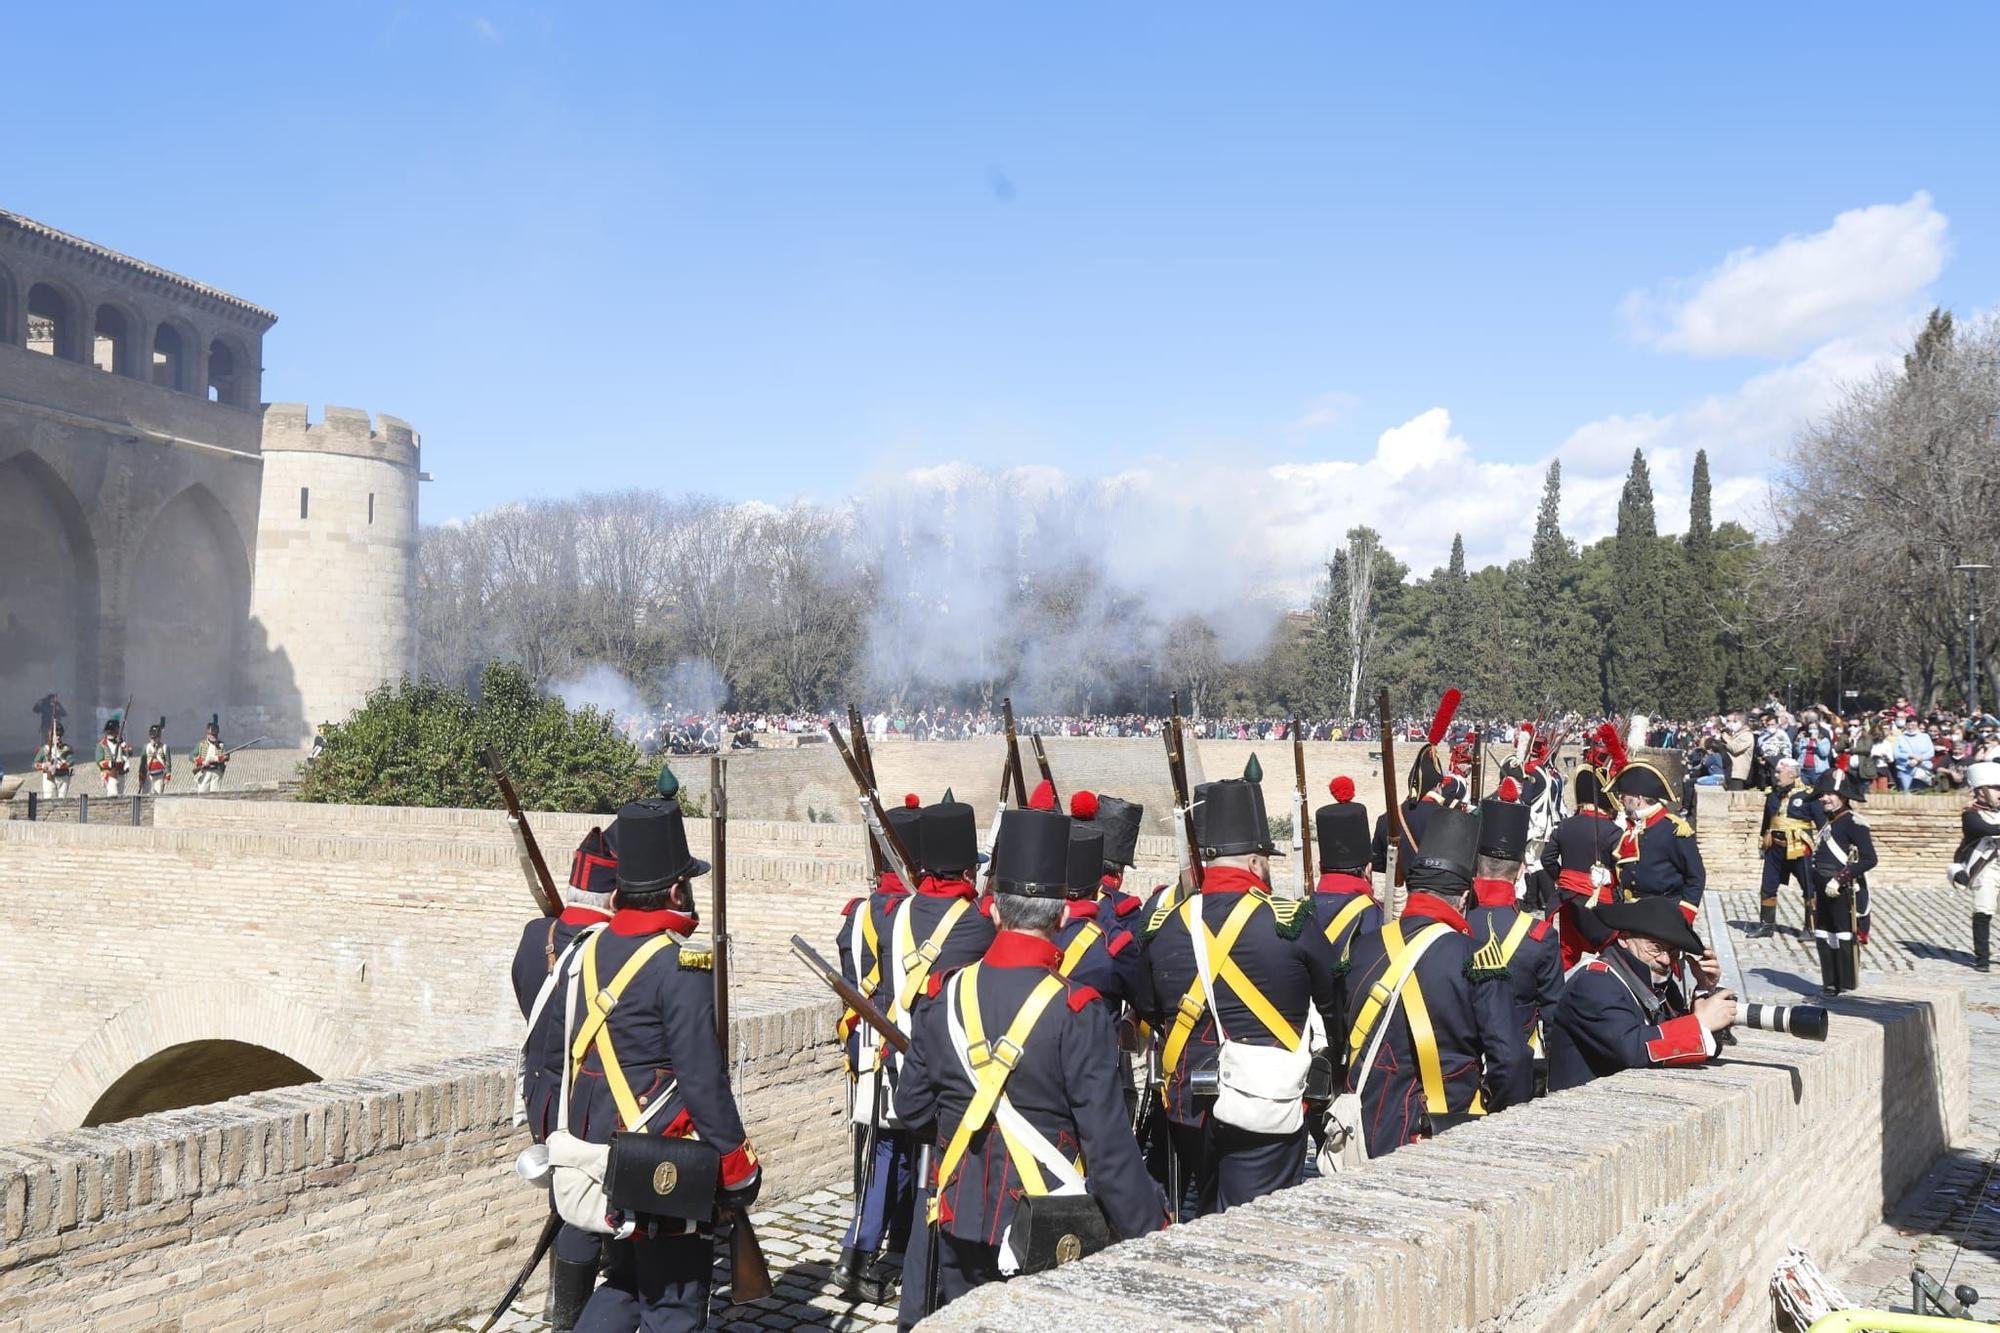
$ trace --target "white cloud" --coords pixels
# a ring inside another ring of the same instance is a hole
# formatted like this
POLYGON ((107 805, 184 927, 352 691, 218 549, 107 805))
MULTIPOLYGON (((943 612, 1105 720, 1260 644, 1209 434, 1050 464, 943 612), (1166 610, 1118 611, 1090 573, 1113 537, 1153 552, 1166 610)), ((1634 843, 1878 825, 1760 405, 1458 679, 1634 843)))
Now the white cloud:
POLYGON ((502 39, 501 34, 497 26, 487 17, 483 15, 477 15, 471 20, 474 33, 482 40, 489 43, 499 43, 502 39))
POLYGON ((1753 355, 1787 357, 1815 343, 1867 329, 1908 312, 1942 271, 1948 252, 1948 219, 1934 207, 1929 193, 1920 191, 1901 204, 1880 204, 1840 213, 1828 229, 1808 235, 1790 235, 1765 250, 1749 247, 1733 252, 1710 272, 1629 294, 1622 308, 1635 337, 1664 349, 1699 356, 1753 355))
POLYGON ((1289 424, 1288 431, 1300 433, 1322 430, 1342 423, 1360 402, 1358 395, 1342 391, 1333 391, 1318 395, 1308 404, 1304 412, 1289 424))

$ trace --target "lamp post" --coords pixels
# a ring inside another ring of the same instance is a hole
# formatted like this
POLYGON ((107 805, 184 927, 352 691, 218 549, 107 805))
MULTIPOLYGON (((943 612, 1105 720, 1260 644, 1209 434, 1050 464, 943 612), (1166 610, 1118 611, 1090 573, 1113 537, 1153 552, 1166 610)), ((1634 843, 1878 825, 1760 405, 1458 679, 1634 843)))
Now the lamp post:
POLYGON ((1968 581, 1968 670, 1967 689, 1968 713, 1976 719, 1981 713, 1979 698, 1979 607, 1977 581, 1979 572, 1991 569, 1991 565, 1979 563, 1966 563, 1954 566, 1955 571, 1966 573, 1968 581))

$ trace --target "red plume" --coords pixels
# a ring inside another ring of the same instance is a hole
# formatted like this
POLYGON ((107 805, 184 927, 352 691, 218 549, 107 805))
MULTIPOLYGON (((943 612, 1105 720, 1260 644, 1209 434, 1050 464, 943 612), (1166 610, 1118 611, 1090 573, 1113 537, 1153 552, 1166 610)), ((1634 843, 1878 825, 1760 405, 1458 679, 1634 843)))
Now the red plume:
POLYGON ((1615 777, 1629 762, 1629 755, 1616 725, 1609 721, 1600 726, 1596 736, 1608 755, 1608 772, 1615 777))
POLYGON ((1096 794, 1087 790, 1081 790, 1072 794, 1070 805, 1070 814, 1073 819, 1090 820, 1095 818, 1099 809, 1099 802, 1096 794))
POLYGON ((1458 689, 1454 688, 1444 691, 1428 732, 1428 744, 1435 745, 1442 741, 1448 732, 1454 715, 1460 703, 1462 696, 1458 689))
POLYGON ((1503 779, 1497 790, 1497 796, 1500 801, 1510 803, 1518 802, 1521 791, 1520 784, 1511 776, 1503 779))
POLYGON ((1053 811, 1057 808, 1053 784, 1047 780, 1042 780, 1032 791, 1029 798, 1028 807, 1035 810, 1053 811))
POLYGON ((902 804, 907 808, 919 808, 922 804, 919 796, 915 793, 906 793, 902 804))
POLYGON ((1355 784, 1351 778, 1344 776, 1340 776, 1333 779, 1329 785, 1330 793, 1335 801, 1343 803, 1350 802, 1354 799, 1355 791, 1355 784))

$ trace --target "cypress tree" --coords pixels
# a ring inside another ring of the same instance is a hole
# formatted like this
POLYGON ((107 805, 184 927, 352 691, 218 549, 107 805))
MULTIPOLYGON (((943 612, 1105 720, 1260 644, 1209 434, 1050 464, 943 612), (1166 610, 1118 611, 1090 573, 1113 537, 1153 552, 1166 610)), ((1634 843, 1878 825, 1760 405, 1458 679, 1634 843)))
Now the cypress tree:
POLYGON ((1579 570, 1576 550, 1560 529, 1561 462, 1553 460, 1547 470, 1534 536, 1521 587, 1519 639, 1522 644, 1522 687, 1525 705, 1537 713, 1546 704, 1552 712, 1597 707, 1601 696, 1598 677, 1598 637, 1578 606, 1576 587, 1579 570))
POLYGON ((1464 689, 1468 682, 1463 678, 1469 659, 1481 650, 1476 639, 1476 615, 1466 567, 1462 535, 1455 534, 1447 566, 1432 577, 1433 607, 1430 672, 1432 689, 1437 692, 1454 687, 1464 689))
POLYGON ((1608 630, 1605 708, 1611 712, 1656 711, 1662 706, 1666 671, 1667 580, 1663 576, 1649 470, 1642 451, 1637 448, 1621 495, 1612 559, 1615 594, 1608 630))
POLYGON ((1692 719, 1703 717, 1717 708, 1719 694, 1716 625, 1718 595, 1710 475, 1705 450, 1697 452, 1691 486, 1688 530, 1678 552, 1683 576, 1675 581, 1669 603, 1668 642, 1671 653, 1669 697, 1677 716, 1692 719))

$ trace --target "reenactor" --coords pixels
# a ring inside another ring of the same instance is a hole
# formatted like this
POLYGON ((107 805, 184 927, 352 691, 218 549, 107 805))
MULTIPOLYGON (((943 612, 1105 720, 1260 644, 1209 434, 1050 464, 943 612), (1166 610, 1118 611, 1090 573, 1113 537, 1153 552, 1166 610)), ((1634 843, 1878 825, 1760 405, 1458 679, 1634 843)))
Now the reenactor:
POLYGON ((197 745, 191 760, 195 776, 195 790, 199 795, 217 791, 230 757, 219 736, 219 716, 213 716, 206 726, 203 740, 197 745))
POLYGON ((1137 954, 1132 932, 1119 922, 1101 893, 1104 860, 1102 831, 1072 817, 1064 912, 1053 941, 1062 950, 1061 973, 1089 987, 1103 999, 1115 1020, 1137 995, 1137 954))
MULTIPOLYGON (((557 1112, 566 1069, 560 984, 574 948, 610 923, 617 871, 618 823, 606 828, 592 827, 574 851, 562 912, 556 917, 537 915, 525 923, 511 967, 511 980, 527 1029, 522 1051, 517 1110, 536 1145, 543 1143, 558 1125, 557 1112)), ((553 1333, 569 1333, 593 1291, 599 1269, 601 1237, 565 1222, 559 1229, 552 1248, 547 1314, 553 1333)))
POLYGON ((172 753, 163 738, 164 718, 148 727, 148 739, 142 750, 142 794, 158 796, 164 794, 172 778, 172 753))
POLYGON ((977 958, 962 968, 930 970, 913 1017, 912 1043, 895 1090, 895 1114, 931 1138, 937 1160, 927 1213, 929 1273, 905 1280, 901 1314, 904 1327, 978 1286, 1019 1273, 1030 1274, 1167 1225, 1164 1203, 1140 1156, 1116 1083, 1116 1044, 1111 1015, 1089 987, 1062 974, 1055 938, 1068 894, 1071 819, 1057 812, 1027 809, 1004 812, 995 854, 992 903, 1000 928, 977 958))
POLYGON ((1617 849, 1617 869, 1621 900, 1629 901, 1643 897, 1664 897, 1674 900, 1689 923, 1697 916, 1705 883, 1705 871, 1692 825, 1678 812, 1679 798, 1665 776, 1649 761, 1633 761, 1620 769, 1611 783, 1625 810, 1626 824, 1617 849))
POLYGON ((61 723, 55 723, 52 736, 47 736, 35 755, 34 768, 42 774, 42 795, 46 800, 67 797, 74 764, 74 751, 64 738, 64 729, 61 723))
POLYGON ((1594 958, 1571 972, 1550 1028, 1550 1090, 1560 1091, 1624 1069, 1698 1064, 1716 1053, 1716 1033, 1733 1025, 1737 1014, 1737 997, 1717 989, 1721 972, 1675 900, 1666 896, 1649 896, 1592 909, 1614 937, 1594 958))
POLYGON ((1071 795, 1070 813, 1073 820, 1098 828, 1102 832, 1104 857, 1100 896, 1113 918, 1129 927, 1141 924, 1135 919, 1144 905, 1144 898, 1124 891, 1124 873, 1133 866, 1144 813, 1143 805, 1107 795, 1081 790, 1071 795))
POLYGON ((1350 939, 1358 932, 1379 930, 1384 917, 1376 902, 1370 866, 1371 846, 1366 808, 1354 799, 1355 787, 1351 777, 1334 777, 1329 788, 1334 802, 1315 811, 1315 829, 1321 873, 1310 898, 1317 927, 1327 938, 1332 957, 1343 957, 1350 939))
POLYGON ((1532 1091, 1532 1060, 1516 1017, 1511 977, 1495 943, 1477 944, 1461 909, 1470 897, 1479 838, 1479 815, 1461 810, 1442 810, 1433 817, 1408 877, 1408 895, 1401 918, 1354 938, 1341 962, 1346 1010, 1353 1015, 1350 1026, 1328 1028, 1345 1035, 1347 1060, 1346 1089, 1360 1097, 1365 1144, 1369 1157, 1378 1157, 1474 1118, 1529 1099, 1532 1091))
POLYGON ((1858 944, 1867 942, 1870 899, 1865 875, 1879 862, 1869 827, 1855 818, 1852 806, 1858 795, 1851 779, 1840 769, 1824 769, 1814 787, 1825 812, 1825 821, 1814 838, 1812 865, 1817 897, 1809 906, 1809 922, 1820 958, 1824 994, 1830 996, 1858 988, 1858 944))
MULTIPOLYGON (((565 1029, 569 1050, 566 1132, 589 1144, 607 1144, 620 1132, 700 1139, 719 1153, 718 1188, 729 1209, 748 1209, 760 1188, 760 1168, 731 1091, 724 1053, 717 1036, 711 952, 685 947, 697 924, 691 882, 711 869, 689 853, 682 812, 676 802, 666 799, 629 803, 618 812, 616 884, 609 923, 584 941, 563 972, 582 981, 565 1029)), ((577 1324, 591 1330, 702 1328, 707 1322, 714 1255, 710 1223, 640 1215, 620 1217, 621 1226, 603 1242, 606 1279, 591 1296, 577 1324)))
POLYGON ((1561 996, 1563 981, 1560 941, 1549 920, 1524 910, 1517 897, 1517 887, 1529 845, 1532 810, 1515 799, 1521 792, 1513 778, 1505 778, 1495 795, 1481 802, 1477 859, 1471 887, 1477 905, 1465 914, 1478 950, 1496 949, 1501 964, 1507 968, 1514 1001, 1514 1013, 1533 1058, 1537 1087, 1547 1086, 1546 1027, 1561 996))
POLYGON ((1779 888, 1788 878, 1797 882, 1805 912, 1805 930, 1812 930, 1814 888, 1811 868, 1815 838, 1827 819, 1812 787, 1800 779, 1798 761, 1788 758, 1777 761, 1774 783, 1766 796, 1760 834, 1762 873, 1758 926, 1750 933, 1754 937, 1769 937, 1775 928, 1779 888))
MULTIPOLYGON (((1427 734, 1427 739, 1413 759, 1408 773, 1407 795, 1402 804, 1402 827, 1407 836, 1401 838, 1398 862, 1399 883, 1406 880, 1408 869, 1417 859, 1416 846, 1421 844, 1429 821, 1439 808, 1462 808, 1469 790, 1463 778, 1453 771, 1452 760, 1443 745, 1460 697, 1459 690, 1446 690, 1427 734)), ((1387 870, 1387 812, 1376 821, 1371 867, 1378 872, 1387 870)))
MULTIPOLYGON (((914 1165, 906 1134, 885 1129, 890 1090, 879 1076, 881 1044, 852 1010, 844 1010, 839 1025, 850 1086, 850 1118, 855 1138, 853 1210, 834 1272, 835 1286, 850 1299, 882 1304, 893 1301, 896 1277, 886 1253, 902 1254, 906 1248, 914 1193, 914 1165)), ((841 972, 861 993, 874 997, 882 991, 884 956, 879 923, 889 919, 911 892, 893 867, 884 867, 871 894, 851 900, 844 909, 836 941, 841 972)), ((922 802, 914 792, 884 814, 906 852, 920 865, 922 802)))
POLYGON ((1542 870, 1554 880, 1558 903, 1557 914, 1562 969, 1565 973, 1584 956, 1601 948, 1610 935, 1590 909, 1616 899, 1617 850, 1623 832, 1616 821, 1618 811, 1598 769, 1584 765, 1574 777, 1574 813, 1559 821, 1541 851, 1542 870))
POLYGON ((1953 855, 1950 873, 1952 883, 1971 890, 1975 970, 1990 971, 1991 922, 2000 906, 2000 762, 1985 759, 1967 766, 1967 785, 1971 790, 1973 801, 1961 814, 1961 839, 1953 855))
POLYGON ((1197 890, 1179 903, 1165 902, 1148 916, 1140 960, 1139 1011, 1162 1035, 1161 1094, 1173 1150, 1168 1172, 1171 1202, 1178 1217, 1191 1184, 1197 1216, 1232 1207, 1297 1182, 1302 1169, 1307 1135, 1301 1105, 1310 1065, 1309 1023, 1316 1011, 1325 1032, 1342 1031, 1332 951, 1307 900, 1272 898, 1269 883, 1272 845, 1260 787, 1244 778, 1205 783, 1195 790, 1196 836, 1204 868, 1197 890))
POLYGON ((131 751, 122 736, 122 722, 119 715, 113 714, 106 722, 96 752, 96 761, 99 769, 105 795, 115 797, 121 795, 123 777, 130 767, 131 751))

